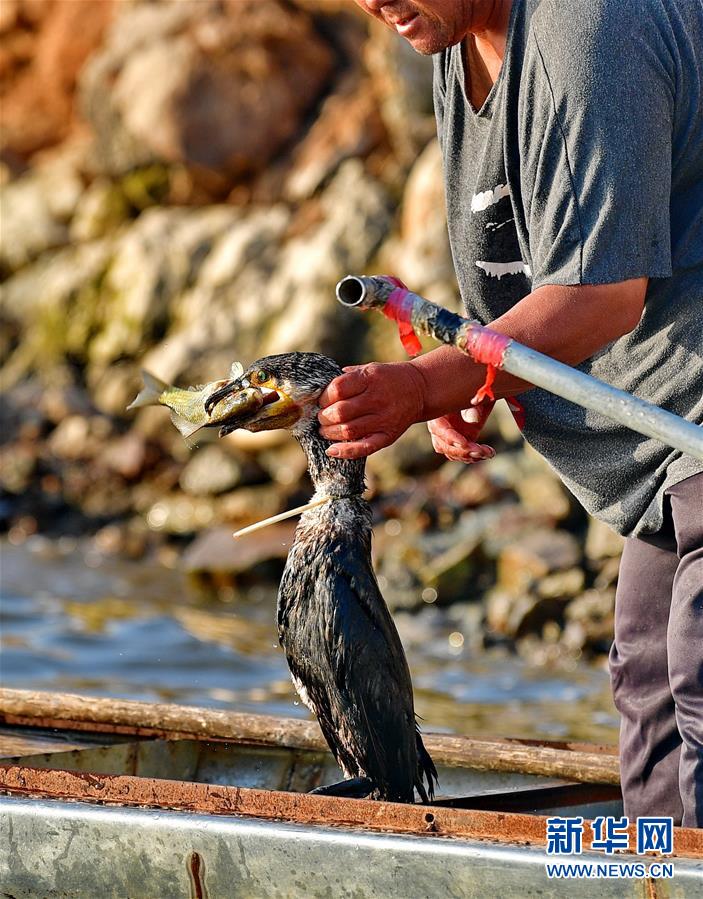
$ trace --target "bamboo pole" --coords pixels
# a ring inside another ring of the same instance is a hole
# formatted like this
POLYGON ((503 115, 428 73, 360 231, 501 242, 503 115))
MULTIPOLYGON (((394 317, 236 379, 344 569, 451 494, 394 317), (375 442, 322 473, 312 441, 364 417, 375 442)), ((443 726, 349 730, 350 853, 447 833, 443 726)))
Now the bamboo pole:
MULTIPOLYGON (((534 385, 603 415, 637 432, 655 439, 703 461, 703 428, 650 403, 509 339, 498 367, 534 385)), ((440 307, 408 290, 403 301, 407 318, 414 330, 457 348, 474 359, 476 337, 496 337, 504 341, 504 337, 483 326, 440 307)), ((336 295, 342 305, 364 309, 374 308, 384 311, 392 294, 398 290, 398 284, 385 276, 350 276, 344 278, 337 284, 336 295)))
MULTIPOLYGON (((0 721, 4 724, 116 733, 172 738, 220 739, 232 742, 313 751, 327 751, 327 746, 316 722, 195 707, 22 690, 0 689, 0 721)), ((496 739, 475 739, 465 735, 423 734, 426 747, 437 764, 466 767, 480 770, 514 772, 559 778, 587 783, 619 784, 619 768, 615 747, 600 747, 591 745, 496 739)))

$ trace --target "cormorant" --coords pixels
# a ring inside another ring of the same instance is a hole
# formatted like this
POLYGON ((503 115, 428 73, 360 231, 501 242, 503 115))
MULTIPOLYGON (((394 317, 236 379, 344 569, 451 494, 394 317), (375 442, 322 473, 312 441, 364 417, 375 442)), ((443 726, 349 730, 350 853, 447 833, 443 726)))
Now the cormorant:
POLYGON ((324 453, 329 443, 319 433, 317 419, 319 394, 342 371, 334 361, 320 354, 296 352, 259 358, 246 372, 210 396, 205 403, 207 411, 230 393, 257 387, 263 393, 263 406, 223 425, 220 436, 239 428, 256 431, 284 428, 292 432, 306 454, 315 492, 313 499, 331 497, 330 501, 302 513, 278 592, 277 616, 279 641, 284 649, 295 688, 304 704, 317 716, 322 732, 347 780, 314 790, 327 795, 414 802, 414 788, 425 803, 433 797, 437 773, 419 733, 415 718, 411 679, 399 635, 379 589, 371 562, 371 509, 363 497, 365 460, 332 459, 324 453))

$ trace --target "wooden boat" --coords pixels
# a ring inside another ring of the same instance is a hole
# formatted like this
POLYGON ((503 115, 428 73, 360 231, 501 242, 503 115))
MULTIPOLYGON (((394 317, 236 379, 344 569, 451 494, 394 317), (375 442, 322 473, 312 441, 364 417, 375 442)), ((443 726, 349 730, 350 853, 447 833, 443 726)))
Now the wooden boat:
MULTIPOLYGON (((703 896, 703 831, 674 828, 673 879, 556 880, 548 877, 544 864, 561 860, 545 852, 547 815, 618 815, 622 812, 615 747, 519 740, 485 740, 427 733, 425 742, 438 767, 441 792, 430 807, 306 795, 306 791, 339 775, 315 722, 231 713, 217 710, 15 690, 0 690, 0 893, 5 896, 140 897, 151 899, 293 896, 455 897, 514 896, 703 896)), ((632 853, 612 857, 587 849, 577 862, 650 862, 632 853)))

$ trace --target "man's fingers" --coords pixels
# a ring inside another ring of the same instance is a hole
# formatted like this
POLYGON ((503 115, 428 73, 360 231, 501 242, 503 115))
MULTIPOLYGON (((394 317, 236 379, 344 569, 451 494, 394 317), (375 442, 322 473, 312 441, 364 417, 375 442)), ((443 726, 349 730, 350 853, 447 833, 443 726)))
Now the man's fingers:
POLYGON ((356 396, 364 391, 367 385, 366 379, 363 373, 363 368, 357 368, 345 372, 330 382, 320 396, 319 401, 319 405, 323 408, 337 402, 356 396))
POLYGON ((427 423, 428 429, 433 438, 437 438, 446 443, 454 445, 458 447, 467 447, 472 444, 466 437, 457 430, 449 425, 445 419, 438 419, 427 423))
POLYGON ((460 446, 453 442, 448 441, 441 436, 432 434, 432 444, 435 451, 440 454, 453 461, 459 461, 467 464, 471 464, 493 458, 495 455, 493 448, 487 445, 474 443, 465 440, 463 445, 460 446))
POLYGON ((326 451, 328 455, 334 458, 353 459, 365 457, 389 445, 392 441, 389 435, 382 432, 378 432, 367 437, 361 440, 332 444, 326 451))
POLYGON ((476 443, 481 433, 482 427, 489 410, 482 407, 476 409, 469 409, 464 412, 450 414, 428 422, 427 426, 431 434, 437 436, 456 447, 465 448, 476 443))
MULTIPOLYGON (((339 421, 342 423, 326 424, 321 424, 320 431, 321 435, 329 440, 338 441, 351 441, 374 433, 379 424, 377 416, 373 415, 363 415, 350 421, 348 415, 344 415, 339 421)), ((336 407, 343 404, 337 404, 329 409, 336 409, 336 407)))
POLYGON ((479 460, 471 457, 466 451, 440 441, 433 441, 433 446, 436 452, 451 461, 461 462, 465 464, 472 464, 479 460))
POLYGON ((363 394, 347 400, 341 400, 334 403, 321 410, 318 414, 318 421, 322 427, 327 427, 344 423, 348 423, 356 419, 369 416, 369 405, 368 398, 363 394))

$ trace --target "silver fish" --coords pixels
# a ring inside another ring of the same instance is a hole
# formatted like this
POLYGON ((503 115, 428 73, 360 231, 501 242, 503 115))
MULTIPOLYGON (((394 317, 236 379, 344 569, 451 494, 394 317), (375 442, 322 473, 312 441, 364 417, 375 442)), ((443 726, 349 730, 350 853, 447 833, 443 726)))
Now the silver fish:
POLYGON ((229 382, 240 378, 244 370, 240 363, 234 362, 231 368, 229 378, 212 382, 202 386, 184 389, 170 385, 146 371, 142 372, 144 386, 135 399, 127 408, 133 409, 151 405, 163 405, 171 409, 171 420, 186 440, 202 428, 219 426, 240 415, 256 412, 263 404, 264 398, 262 392, 255 387, 251 387, 226 396, 216 404, 209 415, 205 408, 204 402, 209 396, 229 382))

